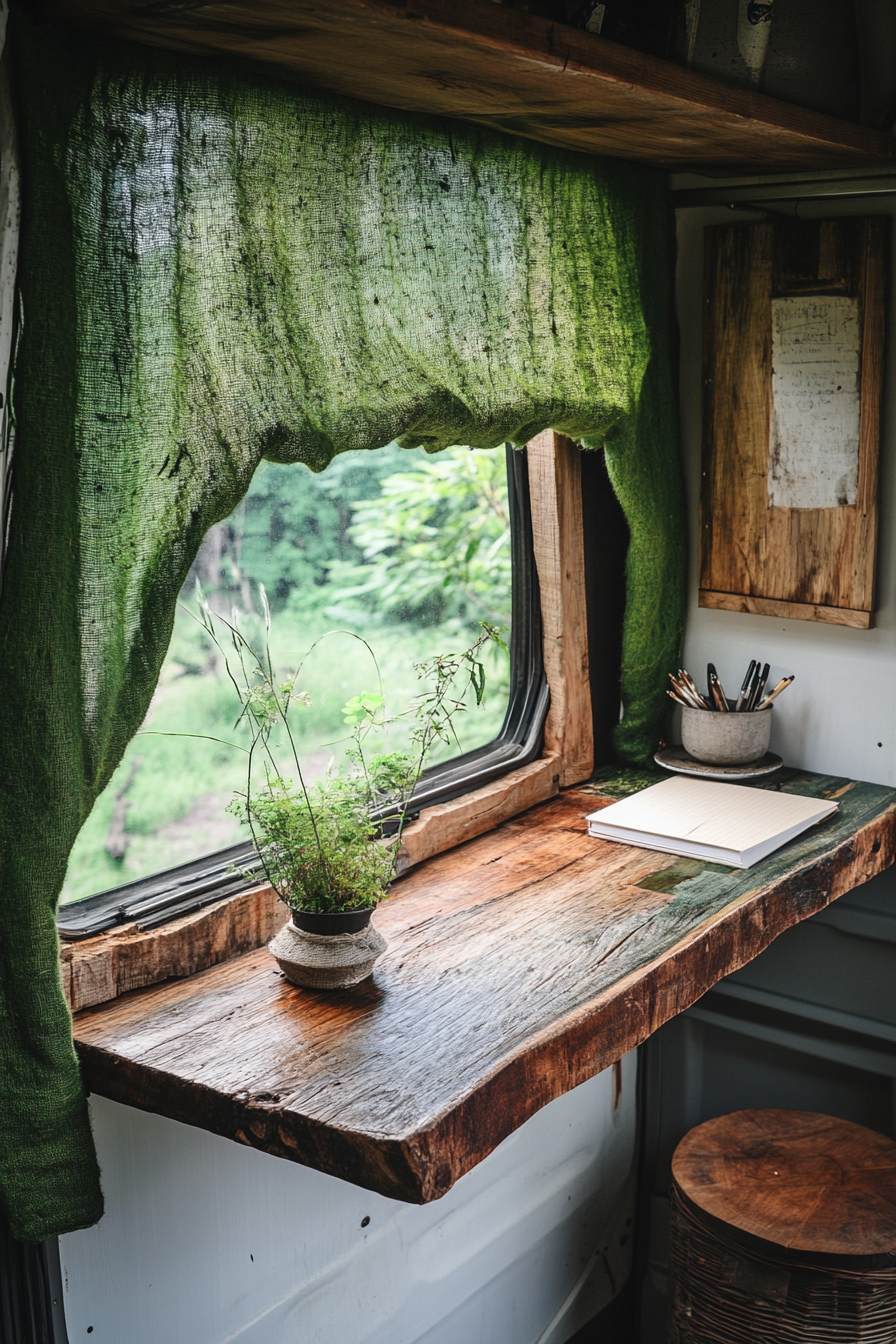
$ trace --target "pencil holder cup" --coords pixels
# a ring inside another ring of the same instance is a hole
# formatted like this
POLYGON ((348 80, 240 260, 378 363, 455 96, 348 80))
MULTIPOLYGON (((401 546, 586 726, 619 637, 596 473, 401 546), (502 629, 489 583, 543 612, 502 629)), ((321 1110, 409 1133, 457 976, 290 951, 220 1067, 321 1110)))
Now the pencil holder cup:
POLYGON ((704 763, 722 765, 740 765, 755 762, 765 755, 769 747, 773 705, 763 710, 742 713, 705 710, 683 707, 681 713, 682 745, 689 755, 704 763))

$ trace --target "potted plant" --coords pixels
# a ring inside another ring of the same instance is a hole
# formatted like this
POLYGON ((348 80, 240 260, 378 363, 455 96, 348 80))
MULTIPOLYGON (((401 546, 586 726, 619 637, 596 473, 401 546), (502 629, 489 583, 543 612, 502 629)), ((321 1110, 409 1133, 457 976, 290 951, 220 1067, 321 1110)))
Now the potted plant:
MULTIPOLYGON (((465 694, 471 689, 477 705, 482 705, 486 680, 482 648, 491 641, 504 648, 499 630, 484 623, 476 640, 459 655, 443 655, 415 666, 422 692, 399 714, 389 715, 381 688, 355 695, 342 709, 350 740, 346 766, 329 768, 323 780, 311 783, 305 781, 290 716, 311 700, 298 685, 304 663, 286 680, 277 680, 270 648, 271 616, 263 586, 259 590, 266 625, 262 649, 256 649, 237 624, 214 614, 198 589, 200 621, 220 652, 241 704, 237 723, 249 726, 246 787, 228 807, 248 825, 266 878, 291 912, 291 919, 268 946, 290 982, 309 988, 348 988, 367 977, 387 944, 370 920, 393 879, 413 791, 435 743, 456 741, 453 719, 465 709, 465 694), (389 724, 406 717, 412 718, 411 751, 375 751, 375 740, 389 724), (228 632, 230 653, 218 635, 219 623, 228 632), (277 755, 285 749, 288 774, 277 755)), ((379 670, 371 645, 353 632, 339 631, 359 640, 379 670)), ((307 657, 327 635, 313 643, 307 657)))

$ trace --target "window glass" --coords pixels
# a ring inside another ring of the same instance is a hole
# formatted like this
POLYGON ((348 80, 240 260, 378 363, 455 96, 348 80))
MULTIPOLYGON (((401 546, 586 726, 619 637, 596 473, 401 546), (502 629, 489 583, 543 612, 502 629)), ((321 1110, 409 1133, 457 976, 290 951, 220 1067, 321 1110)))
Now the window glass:
MULTIPOLYGON (((380 450, 343 453, 320 475, 301 467, 262 463, 243 502, 233 514, 208 532, 181 596, 172 641, 147 718, 106 790, 98 800, 73 849, 62 900, 73 901, 191 860, 248 838, 236 817, 224 810, 236 790, 244 790, 247 735, 234 726, 239 708, 223 657, 195 618, 197 580, 213 612, 238 625, 257 646, 264 638, 259 585, 263 585, 272 611, 271 649, 276 670, 286 678, 305 660, 295 688, 308 692, 310 704, 291 716, 306 781, 320 777, 342 759, 347 740, 341 707, 353 696, 381 686, 389 711, 397 714, 422 687, 414 665, 470 646, 483 620, 510 632, 511 552, 505 450, 486 452, 457 448, 435 455, 400 450, 394 444, 380 450), (370 643, 375 660, 356 636, 370 643)), ((509 655, 491 643, 486 650, 487 691, 483 707, 470 706, 454 720, 458 740, 433 753, 428 764, 483 746, 498 735, 508 707, 509 655)), ((388 728, 389 747, 408 747, 413 724, 404 718, 388 728)))

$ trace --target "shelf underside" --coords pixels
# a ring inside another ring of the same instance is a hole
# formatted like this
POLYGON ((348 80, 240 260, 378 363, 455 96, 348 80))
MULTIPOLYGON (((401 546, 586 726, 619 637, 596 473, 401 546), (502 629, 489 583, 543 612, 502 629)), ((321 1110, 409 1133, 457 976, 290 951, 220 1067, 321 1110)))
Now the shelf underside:
POLYGON ((812 112, 639 53, 602 38, 483 0, 418 0, 403 5, 376 0, 222 0, 205 3, 148 3, 144 0, 48 0, 53 13, 69 22, 140 42, 198 53, 239 56, 311 85, 390 107, 450 116, 565 148, 634 160, 669 169, 717 173, 798 171, 893 165, 896 159, 894 138, 812 112))

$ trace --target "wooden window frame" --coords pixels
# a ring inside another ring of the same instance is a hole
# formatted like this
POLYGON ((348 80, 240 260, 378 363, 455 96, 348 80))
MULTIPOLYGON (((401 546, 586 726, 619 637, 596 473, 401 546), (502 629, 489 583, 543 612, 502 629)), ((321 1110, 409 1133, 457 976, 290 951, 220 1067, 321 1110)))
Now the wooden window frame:
MULTIPOLYGON (((541 599, 544 665, 551 697, 540 758, 456 799, 427 808, 405 829, 398 870, 400 875, 429 858, 488 831, 565 788, 587 779, 593 771, 594 749, 587 630, 582 494, 581 451, 571 440, 547 430, 528 443, 528 469, 533 542, 541 599)), ((270 885, 265 883, 143 933, 133 924, 122 925, 94 938, 61 943, 62 983, 73 1011, 106 1002, 127 991, 192 974, 257 948, 270 939, 289 917, 270 885)))

